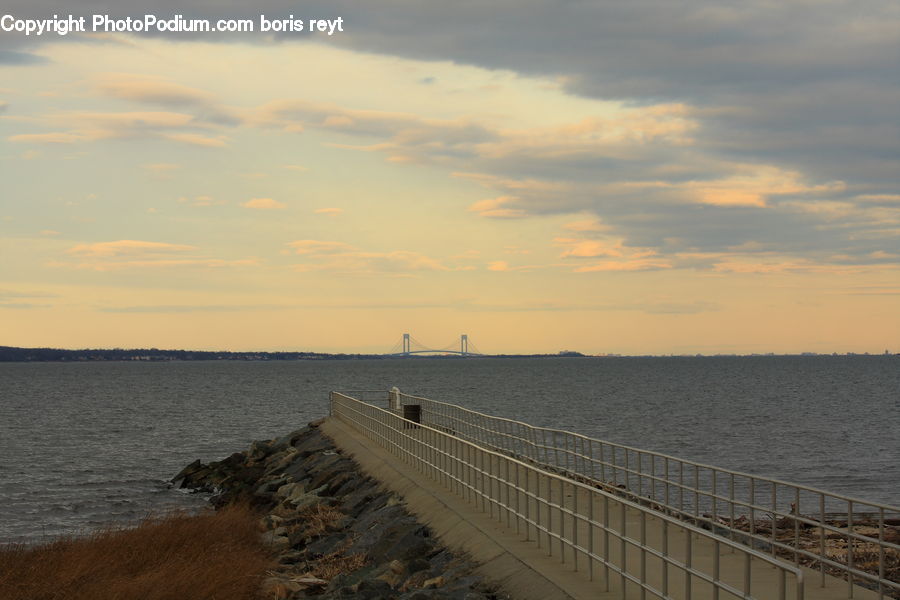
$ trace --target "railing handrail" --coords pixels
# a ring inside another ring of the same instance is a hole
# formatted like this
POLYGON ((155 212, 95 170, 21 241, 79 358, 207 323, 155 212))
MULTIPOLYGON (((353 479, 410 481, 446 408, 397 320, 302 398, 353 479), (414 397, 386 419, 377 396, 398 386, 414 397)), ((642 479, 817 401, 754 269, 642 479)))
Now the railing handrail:
MULTIPOLYGON (((417 427, 431 432, 436 435, 452 438, 463 444, 503 460, 510 461, 522 468, 539 473, 543 476, 578 488, 621 504, 630 509, 648 515, 700 537, 707 539, 765 563, 778 570, 790 573, 795 577, 796 598, 800 599, 804 597, 804 574, 802 569, 746 545, 724 538, 693 524, 641 505, 626 498, 577 480, 536 467, 533 463, 523 461, 514 456, 498 452, 469 440, 451 434, 421 422, 417 427)), ((384 409, 349 395, 352 391, 333 391, 331 403, 334 405, 334 395, 367 406, 389 417, 398 418, 394 411, 384 409)), ((704 580, 726 589, 731 586, 721 581, 715 581, 690 564, 677 566, 695 575, 699 573, 704 580)), ((635 545, 638 541, 625 535, 623 522, 623 535, 635 545)), ((626 574, 630 581, 637 582, 635 577, 626 574)), ((731 588, 730 593, 739 593, 731 588)), ((408 398, 419 398, 404 394, 408 398)), ((754 598, 745 594, 743 597, 754 598)))
POLYGON ((900 582, 888 578, 886 567, 890 554, 900 555, 900 544, 887 540, 886 520, 900 514, 900 508, 773 478, 741 472, 604 440, 560 429, 536 426, 514 419, 495 416, 449 403, 400 392, 396 388, 390 392, 379 391, 379 399, 393 396, 402 405, 418 403, 423 407, 422 419, 430 418, 437 426, 453 426, 456 436, 486 448, 521 456, 550 472, 570 477, 582 477, 610 488, 619 497, 626 495, 640 503, 648 500, 660 511, 705 525, 723 539, 763 544, 771 556, 787 556, 797 566, 804 564, 817 568, 823 585, 827 573, 840 573, 852 588, 854 579, 867 582, 882 595, 888 591, 900 599, 900 582), (866 544, 876 544, 879 564, 877 571, 860 569, 856 562, 856 544, 864 548, 866 544), (838 535, 846 541, 845 557, 830 554, 826 536, 838 535), (862 533, 858 527, 872 524, 879 529, 876 537, 862 533), (820 536, 816 544, 810 545, 809 527, 820 536), (825 510, 837 504, 847 509, 835 512, 825 510), (804 515, 801 508, 815 505, 814 510, 804 515), (782 537, 785 531, 792 532, 789 538, 782 537), (650 496, 643 495, 649 485, 650 496), (701 504, 710 512, 701 512, 701 504), (770 521, 756 519, 769 516, 770 521))
MULTIPOLYGON (((594 491, 624 504, 628 507, 643 512, 651 513, 655 517, 691 531, 691 532, 705 537, 716 538, 719 542, 746 553, 776 566, 784 566, 789 570, 801 572, 792 566, 773 560, 770 555, 725 538, 720 539, 709 531, 666 514, 651 510, 626 498, 612 494, 604 490, 553 472, 541 471, 549 477, 571 483, 583 489, 594 491)), ((517 458, 488 449, 463 438, 458 437, 420 422, 417 426, 439 434, 453 437, 468 445, 480 447, 489 454, 511 460, 523 467, 531 469, 535 468, 533 464, 522 461, 517 458)), ((341 392, 333 392, 347 399, 362 402, 341 392)), ((391 411, 374 406, 378 411, 393 415, 391 411)))
POLYGON ((818 494, 823 494, 843 501, 847 501, 883 510, 887 513, 900 515, 900 507, 888 505, 851 496, 846 496, 804 484, 797 484, 783 480, 730 469, 682 458, 656 451, 643 449, 625 444, 594 438, 576 432, 548 427, 536 426, 518 420, 492 415, 445 402, 401 392, 401 397, 433 403, 458 409, 489 419, 511 423, 533 430, 558 433, 596 442, 647 455, 653 455, 660 458, 672 460, 699 468, 712 470, 737 476, 761 480, 818 494))

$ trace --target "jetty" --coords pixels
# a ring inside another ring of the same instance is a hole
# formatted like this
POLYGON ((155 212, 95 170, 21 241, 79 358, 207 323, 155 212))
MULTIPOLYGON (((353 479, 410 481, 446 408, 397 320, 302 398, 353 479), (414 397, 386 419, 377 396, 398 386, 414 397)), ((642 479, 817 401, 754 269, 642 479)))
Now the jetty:
POLYGON ((900 598, 900 509, 805 486, 729 470, 640 449, 476 412, 453 404, 405 394, 395 388, 389 391, 335 391, 330 394, 329 417, 319 426, 361 469, 401 496, 411 512, 451 548, 465 552, 481 565, 480 571, 514 599, 543 600, 555 598, 766 599, 792 600, 871 599, 900 598))

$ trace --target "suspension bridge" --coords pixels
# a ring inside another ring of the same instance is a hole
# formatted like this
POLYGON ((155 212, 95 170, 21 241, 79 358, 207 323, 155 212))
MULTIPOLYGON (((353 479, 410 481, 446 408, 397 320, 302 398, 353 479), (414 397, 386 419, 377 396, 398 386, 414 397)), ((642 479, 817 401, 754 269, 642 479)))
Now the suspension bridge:
POLYGON ((404 333, 399 341, 393 346, 388 355, 393 356, 406 356, 422 354, 439 354, 441 355, 452 354, 463 356, 479 356, 483 354, 469 341, 467 334, 461 334, 459 340, 455 340, 445 347, 437 348, 433 348, 423 344, 414 338, 408 333, 404 333))

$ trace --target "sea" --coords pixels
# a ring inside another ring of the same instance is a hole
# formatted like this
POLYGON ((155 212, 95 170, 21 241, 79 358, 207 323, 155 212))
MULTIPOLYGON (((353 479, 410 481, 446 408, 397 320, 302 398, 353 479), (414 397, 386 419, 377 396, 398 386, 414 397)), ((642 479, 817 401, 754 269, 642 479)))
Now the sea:
POLYGON ((540 426, 569 430, 589 436, 727 468, 808 485, 870 501, 900 506, 900 356, 756 356, 750 357, 421 358, 370 360, 0 363, 0 544, 35 544, 64 535, 84 535, 99 528, 125 524, 175 508, 194 510, 206 504, 206 496, 177 491, 169 480, 194 459, 209 462, 247 448, 253 440, 279 437, 327 414, 330 390, 387 390, 396 385, 401 391, 540 426))

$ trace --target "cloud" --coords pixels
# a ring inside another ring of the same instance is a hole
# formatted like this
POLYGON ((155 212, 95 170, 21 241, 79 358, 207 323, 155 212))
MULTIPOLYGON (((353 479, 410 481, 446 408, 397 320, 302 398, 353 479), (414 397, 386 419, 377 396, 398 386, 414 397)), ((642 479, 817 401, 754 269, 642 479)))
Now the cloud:
POLYGON ((670 269, 674 267, 670 262, 650 259, 626 259, 628 260, 607 261, 576 267, 575 272, 583 273, 590 272, 628 272, 670 269))
POLYGON ((24 52, 13 51, 0 49, 0 65, 17 66, 28 66, 44 64, 48 62, 46 58, 38 55, 24 52))
POLYGON ((472 204, 468 209, 471 212, 477 212, 481 217, 510 219, 513 218, 521 218, 527 216, 526 211, 520 208, 512 208, 507 206, 518 203, 518 198, 511 196, 501 196, 501 197, 485 199, 472 204))
POLYGON ((326 104, 297 100, 284 99, 271 101, 255 109, 247 121, 263 128, 274 128, 296 133, 310 127, 335 133, 377 139, 376 143, 366 145, 337 143, 332 146, 363 151, 384 153, 392 162, 442 162, 472 155, 474 151, 473 144, 487 141, 495 135, 484 126, 470 119, 447 119, 423 117, 415 114, 384 111, 350 109, 332 104, 326 104))
MULTIPOLYGON (((348 0, 312 0, 309 11, 354 12, 354 30, 339 38, 344 48, 445 64, 468 65, 542 79, 545 87, 599 101, 597 115, 557 116, 548 126, 516 126, 490 115, 465 115, 458 111, 422 114, 369 109, 362 99, 353 108, 294 98, 275 98, 255 108, 228 112, 206 91, 178 82, 138 75, 107 75, 92 82, 95 92, 120 101, 144 104, 191 116, 187 122, 143 130, 134 123, 104 126, 46 118, 46 128, 9 139, 25 143, 72 143, 101 139, 97 132, 123 131, 122 139, 167 138, 175 142, 223 146, 229 142, 220 129, 228 124, 213 115, 240 114, 239 123, 292 133, 313 130, 331 140, 331 147, 376 153, 397 164, 430 164, 462 175, 490 190, 470 214, 498 218, 569 215, 603 224, 603 232, 631 248, 652 248, 661 263, 684 264, 684 255, 721 253, 738 246, 749 259, 760 253, 749 246, 828 266, 834 254, 863 265, 900 254, 895 214, 887 210, 896 205, 900 83, 895 76, 898 15, 891 5, 877 0, 826 3, 811 12, 808 3, 712 3, 705 0, 580 3, 565 7, 499 0, 492 7, 436 5, 412 10, 410 2, 369 2, 363 9, 348 0)), ((240 7, 230 0, 213 8, 187 1, 199 14, 224 15, 240 7)), ((12 0, 11 13, 40 12, 43 1, 12 0)), ((258 10, 274 13, 287 8, 282 1, 264 0, 258 10)), ((126 0, 122 14, 137 6, 136 0, 126 0)), ((222 42, 247 41, 238 35, 222 42)), ((7 37, 4 44, 25 44, 7 37)))
POLYGON ((118 241, 81 244, 66 250, 67 254, 82 257, 95 257, 106 258, 126 256, 152 255, 178 253, 195 250, 194 246, 156 242, 132 240, 118 240, 118 241))
POLYGON ((154 77, 143 75, 112 73, 98 76, 94 79, 93 83, 96 90, 106 96, 133 101, 175 107, 198 105, 210 105, 213 100, 211 93, 167 81, 160 77, 154 77))
MULTIPOLYGON (((588 220, 624 237, 629 245, 661 249, 670 240, 680 240, 684 248, 721 245, 711 234, 729 242, 737 229, 739 241, 747 241, 752 228, 742 209, 776 209, 770 216, 760 217, 756 221, 790 222, 805 232, 799 238, 816 238, 816 220, 782 219, 789 205, 777 206, 771 204, 846 193, 848 185, 841 181, 808 182, 801 173, 774 165, 722 160, 699 148, 696 135, 703 112, 681 103, 656 104, 620 109, 614 116, 589 118, 553 127, 516 130, 487 125, 470 118, 444 120, 399 113, 356 110, 297 101, 274 101, 258 109, 258 123, 296 123, 361 137, 376 137, 374 144, 334 144, 342 148, 385 153, 389 160, 445 164, 458 176, 471 179, 495 191, 498 195, 471 204, 468 211, 491 219, 573 213, 592 215, 588 220), (723 209, 704 215, 718 222, 702 229, 683 207, 701 205, 723 209)), ((773 237, 789 231, 781 225, 768 234, 773 237)))
POLYGON ((181 168, 181 165, 170 163, 154 163, 148 164, 141 165, 141 168, 145 169, 151 172, 157 173, 168 172, 176 170, 181 168))
POLYGON ((348 252, 355 250, 353 246, 342 242, 313 240, 299 240, 286 244, 291 248, 293 248, 296 254, 306 254, 313 255, 330 254, 348 252))
POLYGON ((555 241, 557 244, 567 246, 567 249, 561 254, 561 258, 573 257, 582 258, 594 258, 602 256, 622 257, 625 251, 621 240, 611 243, 605 241, 593 240, 583 240, 564 238, 557 238, 555 241))
POLYGON ((328 207, 326 208, 320 208, 313 211, 315 214, 319 214, 329 216, 336 216, 342 214, 344 211, 344 209, 335 207, 328 207))
POLYGON ((285 209, 288 205, 270 198, 254 198, 240 205, 247 208, 266 210, 272 210, 285 209))
POLYGON ((294 265, 295 270, 301 272, 324 271, 364 274, 379 273, 405 277, 414 272, 433 271, 468 270, 472 267, 449 267, 438 260, 415 251, 399 250, 385 252, 367 251, 343 242, 316 240, 298 240, 287 244, 296 254, 305 257, 305 262, 294 265))
POLYGON ((599 219, 593 218, 594 219, 589 219, 567 223, 564 227, 569 231, 580 233, 583 232, 602 232, 609 231, 610 228, 602 223, 599 219))
POLYGON ((5 302, 11 299, 17 300, 22 299, 38 299, 59 298, 58 294, 38 291, 20 291, 0 288, 0 302, 5 302))
POLYGON ((169 81, 161 77, 140 74, 116 73, 106 73, 94 77, 89 83, 95 92, 101 95, 140 104, 152 105, 172 109, 184 109, 191 110, 197 120, 219 125, 235 126, 241 124, 241 119, 233 110, 223 107, 210 92, 169 81))
POLYGON ((73 268, 77 270, 87 270, 105 272, 139 269, 203 268, 214 269, 258 266, 259 261, 255 259, 225 260, 221 259, 154 259, 148 260, 100 261, 84 262, 75 264, 59 263, 53 263, 49 266, 73 268))
POLYGON ((69 144, 107 140, 128 140, 165 139, 194 146, 215 147, 227 146, 229 139, 224 134, 211 135, 209 131, 220 128, 184 112, 155 111, 105 112, 73 111, 40 115, 32 121, 63 130, 50 132, 20 134, 9 137, 9 141, 46 144, 69 144))
POLYGON ((295 308, 293 305, 274 305, 270 304, 236 305, 222 304, 218 305, 146 305, 107 307, 99 308, 100 312, 111 313, 144 314, 164 314, 208 312, 233 312, 281 310, 295 308))
POLYGON ((153 179, 164 180, 169 179, 173 176, 174 172, 180 169, 181 165, 170 163, 152 163, 150 164, 145 164, 141 165, 141 168, 146 171, 153 179))
POLYGON ((73 133, 55 132, 56 133, 32 134, 24 134, 14 135, 7 138, 10 142, 41 144, 72 144, 84 140, 84 137, 73 133))
POLYGON ((213 148, 222 148, 228 145, 228 138, 224 136, 211 137, 203 135, 191 133, 168 133, 160 136, 166 139, 194 146, 213 148))
POLYGON ((508 261, 502 260, 487 262, 487 270, 495 272, 517 272, 515 271, 529 272, 538 269, 551 267, 556 265, 537 265, 533 264, 529 265, 515 265, 517 266, 510 265, 508 261))
POLYGON ((180 203, 198 207, 205 207, 224 204, 226 202, 215 200, 212 196, 204 195, 194 197, 193 199, 185 197, 181 197, 177 200, 180 203))
MULTIPOLYGON (((555 244, 564 248, 559 258, 566 259, 576 259, 580 262, 573 270, 578 273, 593 272, 616 272, 641 271, 667 269, 673 268, 673 262, 657 257, 657 251, 651 248, 629 247, 620 239, 602 238, 598 239, 562 238, 555 238, 555 244), (604 259, 600 261, 592 260, 599 258, 604 259)), ((584 231, 592 233, 594 229, 588 229, 584 231)))
POLYGON ((77 245, 67 250, 66 254, 73 257, 76 261, 53 261, 47 265, 52 267, 103 272, 142 269, 166 269, 195 268, 210 269, 250 267, 259 265, 259 259, 234 259, 230 260, 204 256, 197 247, 189 245, 133 240, 120 240, 109 242, 101 242, 77 245))
POLYGON ((856 199, 867 202, 892 204, 895 203, 900 203, 900 194, 864 194, 856 197, 856 199))
POLYGON ((59 231, 46 229, 39 231, 40 235, 50 237, 61 235, 59 231))

